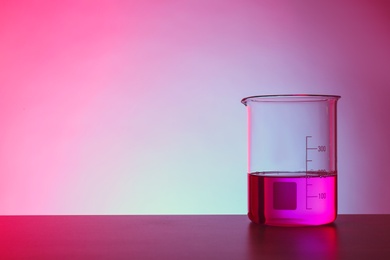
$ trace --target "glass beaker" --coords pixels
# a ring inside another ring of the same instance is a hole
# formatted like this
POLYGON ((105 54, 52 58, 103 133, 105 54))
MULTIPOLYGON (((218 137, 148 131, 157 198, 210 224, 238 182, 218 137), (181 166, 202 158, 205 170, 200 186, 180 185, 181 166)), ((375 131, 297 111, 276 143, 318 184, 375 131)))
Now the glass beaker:
POLYGON ((340 96, 330 95, 308 95, 298 94, 296 95, 268 95, 245 97, 241 102, 247 107, 248 115, 248 217, 252 222, 270 225, 288 226, 307 225, 319 225, 333 222, 337 214, 337 133, 336 106, 340 96))

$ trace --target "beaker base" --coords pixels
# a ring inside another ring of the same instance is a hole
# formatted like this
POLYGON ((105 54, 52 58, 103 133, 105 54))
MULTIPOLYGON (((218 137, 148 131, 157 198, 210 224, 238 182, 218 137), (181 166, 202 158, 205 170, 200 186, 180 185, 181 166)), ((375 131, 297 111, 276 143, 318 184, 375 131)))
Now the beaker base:
POLYGON ((248 217, 250 221, 256 224, 271 226, 289 227, 310 226, 315 226, 326 225, 332 223, 336 218, 336 216, 324 222, 324 221, 319 222, 313 221, 309 221, 301 219, 282 219, 284 218, 278 219, 267 219, 264 221, 259 221, 255 219, 251 218, 250 213, 248 213, 248 217))

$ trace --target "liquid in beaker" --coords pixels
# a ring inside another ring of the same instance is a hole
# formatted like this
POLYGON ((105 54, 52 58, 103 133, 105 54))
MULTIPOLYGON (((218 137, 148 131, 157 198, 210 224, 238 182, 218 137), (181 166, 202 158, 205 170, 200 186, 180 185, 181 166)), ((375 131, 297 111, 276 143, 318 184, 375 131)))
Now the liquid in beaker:
POLYGON ((337 172, 271 172, 256 172, 248 174, 248 216, 253 222, 262 224, 292 226, 303 225, 318 225, 332 222, 336 218, 337 212, 337 172))

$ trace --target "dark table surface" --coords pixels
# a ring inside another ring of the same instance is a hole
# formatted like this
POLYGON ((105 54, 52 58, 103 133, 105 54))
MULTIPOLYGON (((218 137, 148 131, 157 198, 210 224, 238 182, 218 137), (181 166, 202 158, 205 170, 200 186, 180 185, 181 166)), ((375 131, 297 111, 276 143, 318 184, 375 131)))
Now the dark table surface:
POLYGON ((339 215, 336 221, 331 225, 312 227, 274 227, 252 224, 245 215, 153 215, 149 216, 127 215, 125 216, 0 216, 0 259, 373 259, 390 259, 390 215, 339 215))

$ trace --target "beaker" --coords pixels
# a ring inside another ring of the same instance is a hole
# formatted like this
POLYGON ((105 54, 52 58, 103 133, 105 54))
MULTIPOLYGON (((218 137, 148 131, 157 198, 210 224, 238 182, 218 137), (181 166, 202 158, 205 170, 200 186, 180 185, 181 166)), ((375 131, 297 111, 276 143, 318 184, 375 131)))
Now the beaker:
POLYGON ((247 107, 248 117, 248 217, 252 222, 270 225, 285 226, 316 225, 331 223, 337 218, 337 122, 336 115, 337 102, 340 96, 330 95, 317 95, 297 94, 295 95, 268 95, 245 97, 241 102, 247 107))

